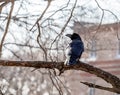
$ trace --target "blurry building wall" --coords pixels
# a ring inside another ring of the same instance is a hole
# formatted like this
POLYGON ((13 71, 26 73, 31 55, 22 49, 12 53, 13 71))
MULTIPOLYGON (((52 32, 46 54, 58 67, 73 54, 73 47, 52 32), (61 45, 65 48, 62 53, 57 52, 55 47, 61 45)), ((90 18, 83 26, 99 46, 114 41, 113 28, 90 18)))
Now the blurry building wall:
POLYGON ((119 30, 120 25, 118 23, 104 24, 101 25, 93 23, 79 22, 74 22, 74 26, 72 28, 74 32, 79 34, 82 38, 84 42, 85 46, 84 59, 85 60, 111 60, 116 59, 120 57, 120 33, 119 35, 120 29, 119 30))
MULTIPOLYGON (((74 32, 79 34, 82 38, 84 42, 85 46, 85 51, 81 59, 83 61, 87 61, 87 63, 104 70, 110 73, 119 77, 120 79, 120 58, 119 60, 120 52, 120 47, 119 34, 118 32, 120 31, 119 29, 120 25, 116 24, 118 23, 106 24, 102 24, 99 28, 99 25, 98 24, 82 22, 74 22, 74 26, 71 28, 75 31, 74 32)), ((71 95, 116 95, 118 94, 102 90, 91 88, 88 87, 80 83, 80 81, 85 81, 97 84, 98 85, 104 86, 107 87, 111 87, 111 85, 107 83, 103 80, 99 78, 98 77, 91 74, 85 73, 87 72, 79 71, 67 71, 68 73, 66 74, 70 77, 66 79, 69 81, 69 86, 71 91, 71 95)))

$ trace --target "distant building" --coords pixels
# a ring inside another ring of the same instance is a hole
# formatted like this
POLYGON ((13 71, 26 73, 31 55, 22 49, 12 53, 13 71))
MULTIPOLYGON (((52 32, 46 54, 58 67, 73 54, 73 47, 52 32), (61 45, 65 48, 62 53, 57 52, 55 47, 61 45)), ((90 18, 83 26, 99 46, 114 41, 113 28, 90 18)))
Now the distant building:
POLYGON ((115 59, 120 58, 120 24, 116 23, 108 24, 103 24, 101 25, 93 23, 81 22, 74 22, 74 26, 72 28, 74 32, 80 34, 80 35, 82 38, 85 44, 85 48, 86 48, 83 59, 87 61, 94 60, 111 60, 115 59))
MULTIPOLYGON (((89 61, 88 64, 90 64, 101 69, 106 71, 110 73, 119 77, 120 78, 120 41, 120 25, 116 23, 108 24, 102 24, 100 27, 98 24, 81 22, 74 22, 74 26, 71 28, 73 29, 75 33, 79 33, 83 40, 85 44, 85 51, 83 55, 81 60, 85 61, 89 61)), ((67 78, 69 82, 69 84, 71 88, 71 95, 118 95, 118 94, 102 90, 91 88, 88 87, 80 83, 80 81, 84 81, 91 82, 95 84, 101 85, 102 86, 111 87, 111 85, 107 83, 103 80, 94 75, 81 71, 70 71, 72 72, 68 74, 69 78, 67 78)))
MULTIPOLYGON (((111 85, 103 80, 103 79, 97 77, 97 76, 81 71, 70 71, 72 72, 68 74, 69 78, 67 76, 67 81, 68 81, 71 92, 71 95, 120 95, 112 92, 110 92, 103 90, 96 89, 94 88, 90 88, 86 86, 85 85, 80 83, 81 81, 93 83, 97 85, 99 85, 107 87, 111 87, 111 85)), ((114 75, 115 75, 120 78, 120 60, 112 60, 110 61, 99 61, 89 62, 89 64, 90 64, 101 69, 110 73, 114 75)), ((68 70, 67 72, 69 72, 68 70)))

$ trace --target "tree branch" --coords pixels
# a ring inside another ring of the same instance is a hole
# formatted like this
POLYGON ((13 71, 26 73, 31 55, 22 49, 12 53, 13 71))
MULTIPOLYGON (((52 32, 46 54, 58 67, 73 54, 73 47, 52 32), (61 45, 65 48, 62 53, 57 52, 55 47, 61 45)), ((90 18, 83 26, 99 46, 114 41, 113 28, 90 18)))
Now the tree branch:
MULTIPOLYGON (((53 62, 37 61, 14 61, 4 60, 0 60, 0 65, 3 66, 15 66, 28 67, 43 68, 53 69, 55 68, 59 70, 61 73, 61 69, 62 71, 69 70, 80 70, 96 75, 96 76, 101 78, 112 85, 112 88, 109 88, 113 90, 105 89, 103 90, 105 90, 113 92, 118 93, 120 94, 120 79, 118 77, 111 74, 98 68, 91 65, 87 64, 83 62, 79 62, 78 64, 74 65, 70 65, 68 66, 64 65, 64 62, 53 62)), ((83 83, 86 84, 88 83, 83 83)))
POLYGON ((14 0, 11 0, 12 5, 11 6, 10 13, 9 11, 8 19, 5 30, 4 34, 0 43, 0 58, 2 54, 2 49, 5 38, 8 32, 8 30, 10 23, 11 18, 14 7, 14 0))
POLYGON ((73 13, 75 9, 77 2, 77 0, 75 0, 75 2, 72 9, 69 17, 63 27, 62 27, 61 31, 56 37, 51 44, 50 48, 51 46, 52 48, 52 46, 55 42, 65 30, 73 15, 73 13))
POLYGON ((117 90, 113 88, 105 87, 93 84, 94 83, 83 82, 79 82, 81 83, 88 86, 88 87, 95 88, 103 90, 107 90, 108 91, 118 93, 116 92, 120 93, 119 92, 118 88, 117 90))
POLYGON ((53 0, 48 0, 47 6, 46 7, 41 15, 37 20, 30 30, 31 31, 37 23, 41 20, 48 9, 49 8, 52 1, 53 0))

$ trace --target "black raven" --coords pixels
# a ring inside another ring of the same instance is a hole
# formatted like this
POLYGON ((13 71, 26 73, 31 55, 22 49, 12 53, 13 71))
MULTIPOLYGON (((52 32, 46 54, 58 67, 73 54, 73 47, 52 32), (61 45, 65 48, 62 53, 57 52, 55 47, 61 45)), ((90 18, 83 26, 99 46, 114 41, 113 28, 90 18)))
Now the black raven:
POLYGON ((67 58, 65 62, 66 65, 71 65, 76 64, 79 60, 84 50, 84 46, 83 41, 82 41, 80 36, 76 33, 72 33, 74 34, 67 34, 66 36, 70 38, 72 41, 69 45, 68 49, 69 47, 69 50, 67 56, 67 58))

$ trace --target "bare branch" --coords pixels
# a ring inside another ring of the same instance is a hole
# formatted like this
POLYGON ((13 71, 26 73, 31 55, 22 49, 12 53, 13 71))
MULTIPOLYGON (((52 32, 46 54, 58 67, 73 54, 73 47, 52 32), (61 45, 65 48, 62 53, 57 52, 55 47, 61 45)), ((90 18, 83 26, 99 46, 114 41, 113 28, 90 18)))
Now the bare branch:
POLYGON ((42 68, 46 68, 51 69, 55 68, 59 70, 60 72, 61 68, 63 70, 64 68, 64 72, 66 70, 80 70, 96 75, 96 76, 101 78, 112 85, 113 88, 110 88, 114 90, 111 90, 105 89, 105 90, 119 93, 120 95, 120 79, 114 75, 111 74, 105 71, 91 65, 87 64, 83 62, 79 62, 78 64, 74 65, 70 65, 68 66, 64 65, 64 62, 53 62, 37 61, 14 61, 0 60, 0 65, 3 66, 14 66, 29 67, 42 68))
POLYGON ((94 83, 83 82, 79 82, 93 88, 95 88, 103 90, 107 90, 107 91, 119 93, 119 92, 118 88, 117 90, 113 88, 105 87, 93 84, 94 83))
POLYGON ((8 30, 11 18, 13 9, 14 7, 14 0, 11 0, 12 6, 11 4, 11 9, 9 14, 8 19, 5 30, 5 32, 2 38, 0 45, 0 58, 2 54, 2 49, 5 38, 8 32, 8 30))
MULTIPOLYGON (((102 16, 100 20, 100 22, 96 30, 96 32, 94 36, 92 37, 96 37, 95 36, 98 32, 99 28, 100 29, 104 16, 105 11, 106 11, 112 14, 116 19, 118 23, 117 23, 119 26, 120 21, 118 17, 116 16, 118 15, 116 15, 111 11, 107 9, 102 8, 98 2, 99 1, 95 0, 96 3, 99 8, 102 12, 102 16)), ((117 37, 118 35, 118 30, 117 32, 117 37)), ((118 38, 119 38, 119 37, 118 36, 118 38)))
POLYGON ((37 23, 38 29, 38 30, 37 42, 39 45, 39 46, 43 51, 45 55, 45 59, 47 62, 47 51, 40 43, 39 39, 41 35, 40 27, 39 23, 37 23))
POLYGON ((48 3, 45 9, 41 15, 35 23, 30 30, 31 31, 37 23, 41 20, 48 9, 49 8, 52 1, 53 0, 48 0, 48 3))
POLYGON ((77 0, 75 0, 74 6, 73 6, 72 10, 68 19, 61 30, 61 31, 54 40, 51 45, 52 48, 53 43, 57 40, 58 36, 59 38, 62 33, 63 33, 71 19, 73 15, 73 13, 77 3, 77 0))
POLYGON ((57 79, 56 79, 54 74, 52 74, 52 73, 49 69, 49 75, 52 82, 52 83, 58 91, 59 93, 59 95, 63 95, 63 93, 61 87, 60 87, 57 79))

